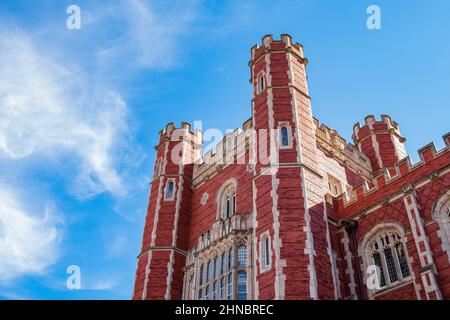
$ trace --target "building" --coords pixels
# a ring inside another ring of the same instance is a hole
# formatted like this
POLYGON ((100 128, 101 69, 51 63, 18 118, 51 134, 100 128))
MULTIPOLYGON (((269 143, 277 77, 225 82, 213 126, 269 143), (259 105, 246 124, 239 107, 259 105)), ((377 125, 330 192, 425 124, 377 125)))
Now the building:
POLYGON ((249 65, 254 93, 252 101, 252 117, 239 129, 227 135, 216 148, 202 156, 200 131, 193 131, 190 124, 184 123, 178 128, 171 122, 159 134, 154 171, 141 252, 139 253, 133 299, 450 299, 450 133, 444 136, 445 147, 438 152, 431 143, 418 151, 421 161, 413 165, 405 151, 403 137, 396 122, 384 114, 379 119, 367 115, 364 123, 353 126, 353 144, 347 142, 334 130, 326 126, 313 117, 306 75, 307 62, 301 44, 293 43, 290 35, 282 35, 279 41, 268 35, 262 38, 262 45, 252 47, 249 65))

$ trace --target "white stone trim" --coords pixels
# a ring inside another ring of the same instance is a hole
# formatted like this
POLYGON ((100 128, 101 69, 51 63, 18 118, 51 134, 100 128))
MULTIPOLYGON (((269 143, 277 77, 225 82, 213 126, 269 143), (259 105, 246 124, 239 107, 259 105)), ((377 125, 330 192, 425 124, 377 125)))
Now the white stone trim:
MULTIPOLYGON (((159 211, 161 206, 162 194, 162 190, 164 183, 164 176, 160 178, 159 182, 157 200, 155 211, 153 226, 151 237, 151 248, 155 245, 156 236, 156 232, 159 219, 159 211)), ((144 283, 144 286, 142 294, 142 299, 145 300, 147 296, 147 290, 150 271, 150 267, 152 258, 152 250, 149 250, 144 283)), ((167 158, 169 142, 166 142, 165 147, 163 158, 163 164, 162 173, 165 174, 167 163, 167 158)))
POLYGON ((355 279, 353 267, 352 262, 352 254, 349 248, 349 239, 347 233, 348 232, 343 232, 343 237, 341 240, 341 242, 344 246, 345 255, 344 258, 346 261, 347 265, 346 274, 348 274, 350 282, 349 285, 350 293, 356 298, 357 298, 356 289, 355 279))
MULTIPOLYGON (((306 234, 305 246, 304 253, 309 256, 309 263, 308 267, 310 278, 310 297, 313 299, 318 299, 318 291, 317 278, 315 270, 314 257, 316 254, 314 249, 313 236, 310 224, 310 216, 307 203, 308 199, 305 181, 305 173, 304 166, 301 166, 300 172, 301 178, 301 183, 302 195, 304 200, 305 220, 305 226, 303 230, 306 234)), ((289 88, 292 98, 292 109, 293 114, 297 141, 297 157, 298 163, 302 163, 302 141, 301 139, 297 105, 295 89, 291 87, 289 88)), ((292 69, 291 54, 287 52, 288 72, 288 77, 293 85, 294 83, 294 73, 292 69)), ((307 87, 307 82, 305 78, 305 84, 307 87)))

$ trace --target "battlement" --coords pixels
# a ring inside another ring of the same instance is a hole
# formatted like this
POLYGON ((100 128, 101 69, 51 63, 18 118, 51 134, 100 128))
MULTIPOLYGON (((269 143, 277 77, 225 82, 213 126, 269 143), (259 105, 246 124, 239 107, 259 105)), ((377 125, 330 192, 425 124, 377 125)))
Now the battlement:
POLYGON ((392 118, 388 115, 382 114, 379 122, 374 115, 369 115, 365 117, 363 126, 362 127, 358 121, 353 127, 353 139, 356 146, 362 139, 363 139, 369 135, 373 132, 379 132, 388 131, 396 135, 401 138, 401 143, 407 140, 403 137, 402 137, 400 133, 400 129, 398 123, 392 120, 392 118))
POLYGON ((162 143, 169 139, 172 141, 181 139, 190 141, 193 143, 201 145, 201 138, 202 134, 200 129, 196 129, 195 132, 192 129, 192 125, 188 122, 182 122, 180 127, 176 127, 175 122, 168 122, 165 128, 160 130, 158 134, 158 143, 155 149, 162 143))
POLYGON ((258 59, 268 50, 286 50, 286 49, 290 50, 299 56, 300 58, 305 59, 305 64, 307 61, 304 57, 303 47, 301 44, 292 42, 292 37, 287 34, 280 34, 280 40, 274 40, 273 35, 269 34, 262 37, 261 41, 261 45, 255 44, 251 49, 251 60, 249 63, 250 66, 253 60, 254 61, 258 59))
POLYGON ((249 147, 248 139, 250 138, 253 133, 252 128, 252 121, 251 118, 244 122, 242 128, 238 128, 233 131, 226 134, 222 140, 215 147, 204 154, 201 163, 194 165, 193 185, 196 187, 226 166, 228 164, 233 163, 237 163, 237 159, 242 159, 249 147))
POLYGON ((372 170, 369 158, 365 154, 360 152, 353 144, 349 143, 342 137, 339 134, 335 129, 330 128, 324 124, 321 124, 318 119, 314 118, 316 129, 317 144, 318 148, 324 151, 328 155, 332 157, 344 166, 348 167, 357 173, 368 179, 372 179, 372 170))
POLYGON ((385 169, 379 172, 374 175, 373 184, 364 183, 354 188, 352 194, 344 194, 339 197, 338 202, 340 208, 346 208, 355 205, 361 205, 366 199, 368 203, 389 199, 389 193, 398 192, 403 186, 408 185, 412 186, 418 181, 414 181, 415 177, 434 176, 440 169, 448 167, 450 159, 450 132, 443 136, 445 146, 442 150, 437 151, 434 143, 430 143, 419 149, 418 154, 420 158, 419 162, 412 164, 410 157, 408 156, 397 162, 393 169, 385 169), (387 190, 387 192, 375 192, 379 190, 387 190), (399 188, 395 188, 396 184, 398 184, 399 188))

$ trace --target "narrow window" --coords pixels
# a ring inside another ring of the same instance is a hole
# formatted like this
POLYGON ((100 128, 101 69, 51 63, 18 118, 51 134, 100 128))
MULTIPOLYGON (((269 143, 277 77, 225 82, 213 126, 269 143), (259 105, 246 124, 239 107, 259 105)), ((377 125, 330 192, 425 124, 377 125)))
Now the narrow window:
POLYGON ((281 127, 281 146, 285 147, 289 146, 289 137, 288 128, 286 127, 281 127))
POLYGON ((389 278, 391 283, 396 282, 398 279, 397 271, 395 265, 393 257, 391 248, 387 248, 384 250, 385 260, 386 258, 386 263, 388 270, 389 278))
POLYGON ((233 248, 231 248, 228 255, 228 265, 227 288, 227 298, 228 300, 232 300, 233 298, 233 266, 234 252, 233 248))
POLYGON ((226 212, 225 217, 227 220, 230 216, 230 212, 231 208, 230 199, 228 196, 226 199, 226 212))
POLYGON ((247 298, 247 273, 244 271, 239 271, 237 274, 237 279, 238 277, 237 283, 238 281, 237 286, 238 291, 237 294, 237 299, 240 300, 246 300, 247 298))
POLYGON ((218 278, 219 276, 220 267, 219 266, 219 256, 216 256, 214 259, 214 278, 218 278))
POLYGON ((217 300, 217 281, 214 281, 212 287, 213 288, 212 291, 212 300, 217 300))
POLYGON ((238 247, 238 256, 237 267, 239 268, 243 268, 247 267, 247 247, 244 245, 242 245, 238 247))
POLYGON ((169 199, 173 199, 174 193, 174 181, 169 181, 167 187, 166 198, 169 199))
POLYGON ((379 273, 378 275, 380 283, 380 287, 382 287, 386 286, 386 280, 384 275, 383 268, 380 255, 379 253, 375 253, 373 256, 374 263, 377 267, 377 269, 379 273))
POLYGON ((258 93, 262 93, 260 92, 264 91, 265 87, 264 75, 262 73, 260 76, 259 74, 258 83, 258 93))
POLYGON ((235 193, 233 193, 232 198, 232 214, 233 216, 236 212, 236 200, 235 193))
POLYGON ((263 237, 261 247, 261 253, 262 265, 262 269, 266 269, 266 268, 270 267, 271 263, 270 244, 269 236, 267 235, 263 237))
POLYGON ((231 271, 228 276, 228 283, 227 298, 228 300, 232 300, 233 298, 233 274, 231 271))
POLYGON ((202 289, 203 283, 204 266, 203 263, 200 267, 199 274, 199 286, 200 288, 198 294, 198 299, 201 300, 203 299, 203 287, 202 289))
POLYGON ((410 276, 410 272, 408 266, 407 260, 403 247, 404 246, 400 243, 399 242, 396 246, 396 250, 399 261, 399 263, 403 279, 409 276, 410 276))

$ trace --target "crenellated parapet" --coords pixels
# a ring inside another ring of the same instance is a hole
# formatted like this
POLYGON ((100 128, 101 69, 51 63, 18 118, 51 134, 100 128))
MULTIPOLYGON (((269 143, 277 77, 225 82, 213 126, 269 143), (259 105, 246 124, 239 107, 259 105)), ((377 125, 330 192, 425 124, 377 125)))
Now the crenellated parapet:
POLYGON ((160 130, 158 134, 158 142, 155 149, 163 143, 167 141, 189 141, 196 144, 201 146, 202 142, 201 137, 202 139, 202 134, 200 129, 196 129, 194 132, 190 123, 188 122, 182 122, 180 127, 176 127, 175 122, 168 122, 164 129, 160 130))
POLYGON ((366 155, 358 150, 353 144, 349 143, 342 137, 341 137, 337 131, 321 123, 316 119, 314 119, 316 129, 317 147, 323 151, 323 152, 337 161, 342 165, 349 168, 363 177, 369 180, 371 180, 373 176, 370 160, 366 155))
POLYGON ((365 122, 363 126, 358 123, 353 126, 353 141, 360 151, 366 154, 370 159, 373 171, 376 172, 388 168, 392 168, 398 161, 407 156, 404 144, 406 140, 400 133, 399 125, 387 115, 381 115, 381 119, 377 120, 373 115, 370 115, 365 118, 365 122))
POLYGON ((224 137, 215 147, 204 154, 202 160, 194 165, 193 187, 197 187, 227 166, 229 164, 239 164, 246 165, 249 163, 249 159, 244 158, 246 153, 249 149, 251 143, 256 143, 256 141, 252 142, 254 135, 251 118, 245 122, 243 124, 242 128, 238 128, 231 132, 227 133, 224 137))
MULTIPOLYGON (((261 41, 261 45, 254 45, 251 49, 251 59, 249 63, 250 68, 254 64, 268 52, 279 51, 287 51, 291 53, 299 59, 302 63, 307 64, 308 60, 304 57, 304 53, 303 46, 298 43, 294 43, 291 36, 287 34, 280 34, 280 40, 275 40, 271 34, 268 34, 263 37, 261 41)), ((250 79, 251 84, 254 79, 250 79)))
POLYGON ((429 178, 433 179, 439 176, 439 172, 449 169, 450 157, 450 132, 443 136, 445 147, 440 150, 436 150, 434 143, 430 143, 418 150, 420 161, 413 164, 409 156, 402 159, 395 164, 392 169, 386 169, 378 172, 374 175, 373 184, 364 183, 354 188, 352 195, 341 195, 338 200, 338 206, 344 212, 351 211, 352 206, 357 206, 363 208, 366 203, 372 205, 378 202, 389 201, 389 197, 393 194, 399 191, 404 190, 406 185, 413 189, 418 180, 417 179, 429 178))

